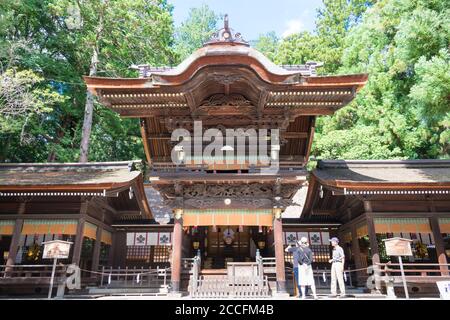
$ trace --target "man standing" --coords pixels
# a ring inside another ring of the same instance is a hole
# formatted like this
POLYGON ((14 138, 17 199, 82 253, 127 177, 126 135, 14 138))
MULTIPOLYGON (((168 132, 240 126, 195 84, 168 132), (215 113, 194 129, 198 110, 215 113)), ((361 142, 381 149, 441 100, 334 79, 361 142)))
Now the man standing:
POLYGON ((334 237, 329 240, 333 248, 332 257, 333 258, 328 261, 332 264, 331 269, 331 296, 336 298, 337 294, 337 287, 336 282, 339 282, 340 297, 345 297, 346 293, 345 292, 345 285, 343 276, 345 257, 343 249, 339 245, 339 238, 334 237))
POLYGON ((290 244, 287 248, 286 246, 285 252, 287 252, 292 253, 293 257, 293 264, 294 276, 297 287, 297 293, 296 297, 300 297, 301 288, 299 282, 299 264, 300 252, 298 248, 299 243, 298 241, 297 245, 290 244))

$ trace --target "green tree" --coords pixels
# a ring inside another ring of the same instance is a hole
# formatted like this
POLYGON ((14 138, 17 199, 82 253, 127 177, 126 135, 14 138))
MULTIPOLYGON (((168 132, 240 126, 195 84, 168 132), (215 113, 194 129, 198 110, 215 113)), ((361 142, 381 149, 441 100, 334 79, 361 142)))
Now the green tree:
POLYGON ((16 153, 21 154, 26 149, 28 153, 33 148, 34 144, 40 144, 40 140, 45 137, 34 134, 37 126, 45 119, 52 110, 52 106, 56 104, 64 101, 64 97, 53 90, 50 86, 46 85, 44 79, 30 70, 17 71, 12 68, 0 73, 0 144, 3 146, 0 149, 0 161, 8 161, 15 160, 8 157, 8 151, 13 148, 16 153))
POLYGON ((261 52, 262 53, 272 61, 276 61, 275 60, 278 56, 279 42, 280 40, 274 31, 265 34, 261 34, 258 38, 254 45, 255 49, 261 52))
POLYGON ((187 19, 177 28, 175 36, 175 51, 178 55, 181 62, 197 49, 203 46, 204 43, 210 39, 213 34, 217 29, 217 24, 219 16, 205 4, 204 4, 198 8, 191 8, 187 19))
MULTIPOLYGON (((449 157, 448 120, 450 91, 448 85, 449 58, 448 60, 449 33, 448 22, 450 18, 447 1, 403 0, 386 0, 378 2, 364 14, 361 23, 353 26, 345 38, 343 44, 340 73, 369 72, 369 82, 350 105, 337 112, 335 116, 319 119, 317 129, 319 133, 315 146, 327 145, 336 149, 326 151, 336 159, 348 156, 339 146, 333 147, 328 140, 334 140, 338 134, 336 130, 343 131, 351 131, 362 137, 366 133, 358 131, 363 126, 373 127, 372 134, 380 137, 376 145, 367 143, 365 138, 354 141, 353 148, 366 147, 385 151, 385 158, 432 158, 449 157)), ((321 158, 324 148, 313 150, 314 155, 321 158)), ((374 156, 368 154, 365 158, 369 159, 374 156)))
MULTIPOLYGON (((14 1, 6 0, 0 2, 0 64, 11 65, 19 70, 34 70, 57 92, 66 98, 63 102, 56 104, 35 130, 35 136, 43 136, 39 154, 34 157, 21 156, 12 148, 6 150, 7 157, 19 161, 74 161, 78 159, 83 120, 87 94, 82 76, 88 74, 106 76, 132 76, 136 73, 128 68, 132 63, 149 63, 153 65, 165 65, 174 63, 174 56, 172 51, 173 33, 172 8, 165 0, 139 0, 135 1, 101 0, 89 0, 85 1, 65 0, 14 1)), ((94 161, 110 156, 109 160, 124 160, 132 158, 142 158, 143 152, 139 146, 134 144, 140 136, 138 120, 122 120, 116 115, 105 116, 109 111, 92 99, 92 132, 90 141, 95 141, 96 152, 88 159, 94 161), (100 156, 100 148, 105 148, 105 155, 100 156), (108 148, 108 143, 114 143, 116 147, 108 148), (124 132, 130 136, 124 137, 124 132)))

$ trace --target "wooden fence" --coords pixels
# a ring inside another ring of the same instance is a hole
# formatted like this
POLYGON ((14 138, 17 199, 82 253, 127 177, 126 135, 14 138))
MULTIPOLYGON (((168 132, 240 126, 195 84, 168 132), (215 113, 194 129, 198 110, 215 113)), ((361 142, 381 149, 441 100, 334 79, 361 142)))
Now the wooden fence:
POLYGON ((219 276, 209 277, 201 276, 197 279, 191 276, 189 287, 190 296, 194 298, 245 298, 247 297, 262 298, 270 296, 269 288, 267 276, 261 277, 260 278, 251 276, 247 277, 230 277, 226 276, 219 276))

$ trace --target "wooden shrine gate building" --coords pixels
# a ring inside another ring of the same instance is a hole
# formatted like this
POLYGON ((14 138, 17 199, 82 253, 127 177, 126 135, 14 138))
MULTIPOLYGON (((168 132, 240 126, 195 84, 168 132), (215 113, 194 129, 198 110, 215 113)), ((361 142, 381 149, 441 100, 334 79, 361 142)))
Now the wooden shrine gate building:
POLYGON ((317 63, 311 62, 304 65, 277 66, 246 43, 239 34, 230 29, 226 17, 224 28, 215 33, 211 40, 175 68, 155 68, 145 65, 138 66, 141 78, 132 79, 84 77, 90 91, 99 97, 100 102, 124 117, 140 119, 142 136, 149 169, 146 188, 158 192, 174 214, 172 281, 173 291, 180 289, 183 239, 189 238, 191 243, 185 249, 192 257, 198 249, 208 268, 225 268, 225 262, 245 261, 255 255, 255 248, 276 256, 276 291, 285 292, 286 288, 282 222, 282 213, 306 180, 306 167, 312 143, 316 116, 329 115, 349 103, 366 82, 367 74, 331 76, 316 76, 317 63), (217 129, 213 139, 226 136, 229 129, 268 130, 255 141, 245 138, 245 133, 218 149, 213 162, 202 156, 212 139, 200 139, 211 129, 217 129), (178 140, 170 139, 176 129, 185 129, 190 136, 190 150, 177 148, 178 140), (251 159, 250 148, 267 144, 267 163, 251 159), (280 130, 275 142, 272 130, 280 130), (245 149, 245 154, 236 154, 240 148, 245 149), (278 166, 276 170, 269 170, 274 163, 278 166), (200 134, 195 130, 201 121, 200 134), (173 155, 180 163, 174 164, 173 155))

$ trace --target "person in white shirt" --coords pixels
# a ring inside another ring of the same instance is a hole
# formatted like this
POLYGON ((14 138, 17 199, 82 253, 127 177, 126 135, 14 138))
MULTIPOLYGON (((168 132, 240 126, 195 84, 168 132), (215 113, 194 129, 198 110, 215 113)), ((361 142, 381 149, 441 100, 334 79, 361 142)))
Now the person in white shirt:
POLYGON ((332 247, 333 245, 332 259, 329 260, 329 263, 331 263, 331 296, 336 298, 337 294, 337 286, 336 282, 339 282, 340 297, 346 297, 345 289, 345 285, 343 276, 345 257, 344 253, 343 248, 339 246, 339 239, 335 237, 330 239, 332 247))

